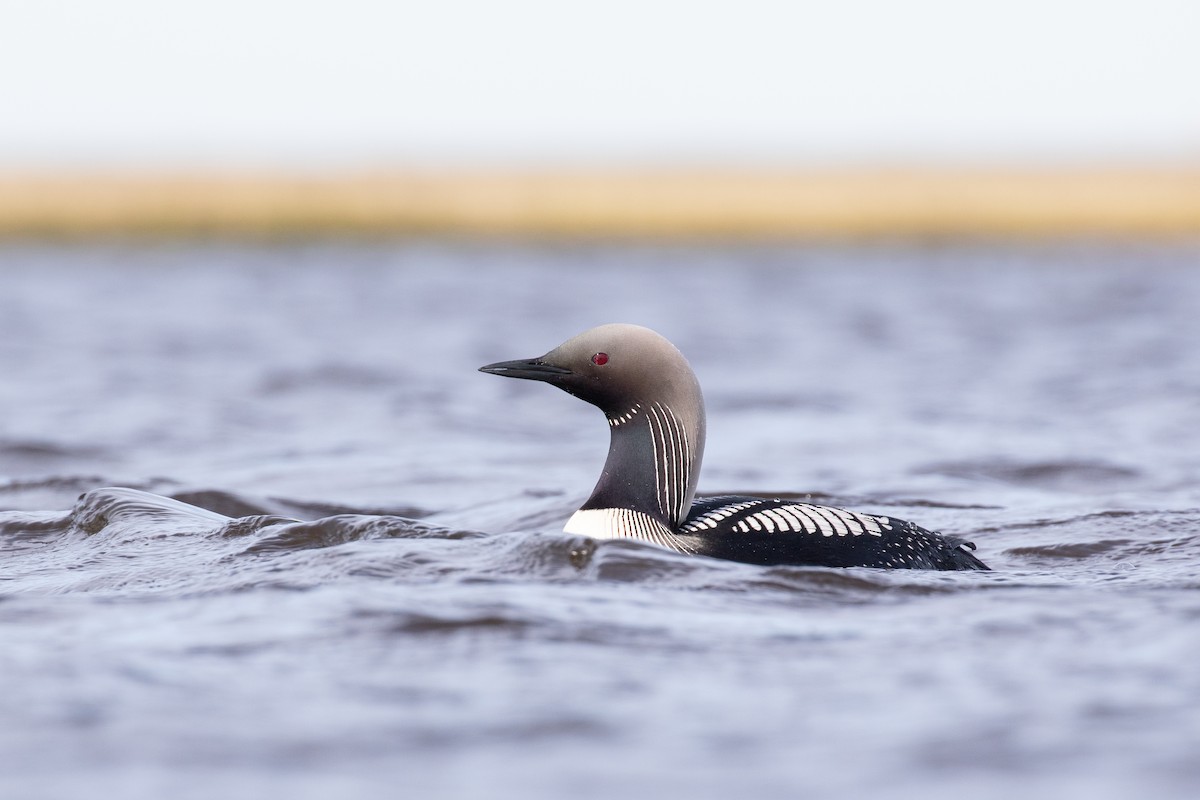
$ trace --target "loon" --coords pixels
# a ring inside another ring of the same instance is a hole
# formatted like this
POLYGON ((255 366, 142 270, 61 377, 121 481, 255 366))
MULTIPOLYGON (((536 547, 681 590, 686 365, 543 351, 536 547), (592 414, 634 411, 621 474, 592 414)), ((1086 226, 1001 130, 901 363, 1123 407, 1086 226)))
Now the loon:
POLYGON ((643 326, 609 323, 578 334, 541 357, 493 363, 479 368, 484 373, 546 382, 601 409, 611 429, 610 448, 601 476, 587 502, 568 520, 564 532, 599 539, 632 538, 684 553, 755 564, 957 570, 989 570, 972 552, 975 544, 920 528, 907 520, 794 501, 748 496, 719 496, 694 500, 705 437, 706 418, 700 385, 686 358, 666 338, 643 326))

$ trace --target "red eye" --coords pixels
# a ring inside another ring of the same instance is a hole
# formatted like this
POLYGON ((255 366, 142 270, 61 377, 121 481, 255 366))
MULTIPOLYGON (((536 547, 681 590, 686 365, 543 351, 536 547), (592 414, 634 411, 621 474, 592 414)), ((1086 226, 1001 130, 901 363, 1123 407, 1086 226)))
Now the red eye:
POLYGON ((598 352, 591 357, 592 363, 598 366, 603 366, 608 362, 609 356, 603 352, 598 352))

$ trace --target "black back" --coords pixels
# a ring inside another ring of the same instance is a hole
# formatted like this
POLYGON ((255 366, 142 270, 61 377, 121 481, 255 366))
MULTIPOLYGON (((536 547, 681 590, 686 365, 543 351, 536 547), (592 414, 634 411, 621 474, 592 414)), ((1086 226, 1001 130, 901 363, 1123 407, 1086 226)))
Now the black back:
POLYGON ((988 570, 987 566, 970 552, 975 544, 923 529, 908 521, 880 515, 869 515, 794 501, 752 497, 726 496, 698 499, 676 534, 698 553, 717 558, 762 565, 798 565, 840 567, 865 567, 951 570, 988 570))

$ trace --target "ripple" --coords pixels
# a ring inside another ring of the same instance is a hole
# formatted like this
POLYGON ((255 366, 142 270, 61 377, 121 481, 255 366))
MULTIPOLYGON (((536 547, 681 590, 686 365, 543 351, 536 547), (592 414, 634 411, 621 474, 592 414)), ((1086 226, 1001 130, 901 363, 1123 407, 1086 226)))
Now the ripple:
POLYGON ((450 529, 400 517, 341 515, 308 522, 291 521, 271 526, 269 535, 245 550, 246 553, 258 553, 326 548, 355 541, 398 538, 411 539, 463 539, 485 536, 480 532, 450 529))
POLYGON ((1011 555, 1074 559, 1081 559, 1103 554, 1107 554, 1127 548, 1132 544, 1130 540, 1123 539, 1119 540, 1102 540, 1093 542, 1071 543, 1060 543, 1038 546, 1009 548, 1006 552, 1011 555))
POLYGON ((917 471, 917 474, 929 474, 971 480, 990 480, 1021 487, 1066 491, 1103 492, 1139 479, 1143 473, 1133 467, 1096 460, 1071 460, 1020 462, 1000 460, 976 461, 946 462, 929 465, 917 471))
POLYGON ((356 611, 356 617, 384 622, 387 631, 400 634, 443 634, 469 630, 487 630, 517 632, 530 628, 536 622, 523 613, 505 613, 499 610, 484 610, 474 611, 457 608, 456 612, 436 614, 398 611, 384 612, 369 610, 356 611))
POLYGON ((216 489, 193 489, 173 492, 169 495, 176 500, 227 516, 236 517, 259 515, 271 515, 287 517, 299 520, 311 520, 338 515, 357 514, 419 518, 429 516, 431 512, 413 506, 375 507, 360 507, 340 504, 272 497, 262 498, 216 489))
POLYGON ((276 395, 325 388, 354 390, 383 388, 394 385, 397 376, 384 370, 368 366, 344 363, 327 363, 305 369, 293 370, 275 370, 261 381, 260 392, 266 395, 276 395))
POLYGON ((0 438, 0 457, 6 456, 29 459, 57 459, 92 458, 106 455, 107 451, 103 448, 93 445, 72 445, 46 440, 21 440, 0 438))

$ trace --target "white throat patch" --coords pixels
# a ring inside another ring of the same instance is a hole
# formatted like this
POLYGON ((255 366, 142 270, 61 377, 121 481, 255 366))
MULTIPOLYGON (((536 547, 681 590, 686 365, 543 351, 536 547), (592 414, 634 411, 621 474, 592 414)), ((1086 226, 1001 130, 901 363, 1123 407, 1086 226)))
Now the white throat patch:
POLYGON ((564 532, 596 539, 635 539, 684 553, 693 553, 692 549, 663 524, 645 513, 623 508, 582 509, 574 513, 564 528, 564 532))

